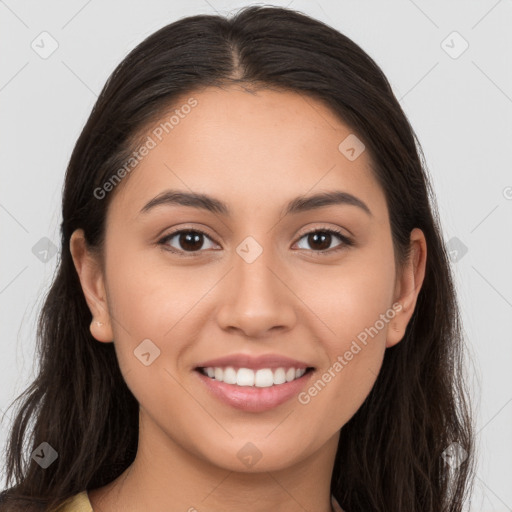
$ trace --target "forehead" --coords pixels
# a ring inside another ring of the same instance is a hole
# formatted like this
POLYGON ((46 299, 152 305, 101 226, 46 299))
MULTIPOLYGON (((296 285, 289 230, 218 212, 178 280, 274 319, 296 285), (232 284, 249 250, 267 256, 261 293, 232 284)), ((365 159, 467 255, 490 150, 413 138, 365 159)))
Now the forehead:
POLYGON ((275 206, 279 208, 292 197, 332 189, 347 191, 374 205, 377 209, 385 207, 383 193, 379 188, 370 167, 371 159, 365 150, 354 160, 350 160, 343 151, 345 141, 353 141, 356 134, 323 103, 303 94, 263 89, 249 92, 238 86, 225 88, 212 87, 185 95, 175 102, 171 110, 163 113, 161 119, 148 128, 142 139, 150 148, 123 183, 115 200, 116 208, 124 210, 123 215, 136 215, 148 200, 167 189, 177 189, 205 193, 220 198, 239 213, 275 206))

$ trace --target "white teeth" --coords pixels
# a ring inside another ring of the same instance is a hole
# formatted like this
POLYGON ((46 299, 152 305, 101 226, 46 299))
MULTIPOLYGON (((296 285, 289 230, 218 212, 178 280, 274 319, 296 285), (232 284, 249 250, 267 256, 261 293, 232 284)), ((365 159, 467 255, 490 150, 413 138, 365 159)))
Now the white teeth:
POLYGON ((255 387, 269 387, 274 384, 273 379, 273 374, 272 370, 268 369, 258 369, 255 374, 255 387))
POLYGON ((237 373, 237 378, 236 382, 238 386, 252 386, 254 385, 255 375, 253 370, 245 368, 240 368, 237 373))
POLYGON ((290 382, 303 376, 306 371, 305 368, 298 369, 294 368, 290 368, 286 369, 282 367, 273 370, 268 368, 260 369, 256 371, 246 368, 240 368, 236 370, 232 367, 221 368, 219 367, 208 367, 202 369, 202 372, 209 377, 225 383, 241 386, 269 387, 275 385, 279 385, 286 382, 290 382))
POLYGON ((286 375, 284 369, 285 368, 278 368, 274 371, 273 376, 273 384, 277 385, 286 382, 286 375))
POLYGON ((295 379, 295 374, 296 372, 294 368, 289 368, 286 373, 286 381, 289 382, 295 379))
POLYGON ((224 369, 223 380, 225 383, 232 384, 237 384, 237 372, 232 367, 228 367, 224 369))

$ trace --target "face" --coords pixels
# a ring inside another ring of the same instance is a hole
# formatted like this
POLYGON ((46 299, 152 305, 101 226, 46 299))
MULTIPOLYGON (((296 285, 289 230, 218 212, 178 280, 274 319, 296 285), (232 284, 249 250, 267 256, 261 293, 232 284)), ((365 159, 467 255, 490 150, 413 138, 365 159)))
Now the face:
POLYGON ((80 259, 78 231, 72 240, 73 255, 95 321, 90 328, 97 341, 113 342, 124 379, 140 405, 140 418, 146 436, 158 437, 162 444, 179 447, 194 457, 233 471, 252 471, 247 456, 259 459, 254 466, 258 471, 276 470, 295 464, 328 446, 333 457, 340 429, 354 415, 374 385, 386 349, 400 341, 412 312, 423 276, 425 248, 422 232, 413 231, 411 239, 419 248, 419 271, 413 263, 401 273, 396 267, 385 195, 371 172, 369 152, 363 150, 357 158, 341 143, 353 133, 322 103, 296 93, 262 90, 252 93, 233 87, 211 88, 185 96, 178 106, 193 98, 198 104, 181 111, 179 122, 162 134, 159 122, 148 131, 152 146, 114 192, 107 218, 103 268, 92 265, 92 255, 80 259), (169 191, 206 195, 215 202, 179 201, 169 191), (198 371, 212 360, 233 356, 233 361, 213 363, 213 379, 198 371), (331 200, 307 201, 318 194, 330 194, 331 200), (263 386, 237 385, 249 383, 254 378, 263 386), (301 377, 300 368, 309 368, 301 377))

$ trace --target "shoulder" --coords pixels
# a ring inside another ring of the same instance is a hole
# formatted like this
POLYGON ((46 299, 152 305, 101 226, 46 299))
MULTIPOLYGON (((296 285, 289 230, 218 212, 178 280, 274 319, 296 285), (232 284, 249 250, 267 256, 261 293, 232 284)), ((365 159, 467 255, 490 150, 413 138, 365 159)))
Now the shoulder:
POLYGON ((51 512, 93 512, 91 504, 89 500, 88 495, 86 490, 85 490, 71 497, 65 502, 56 509, 51 512))

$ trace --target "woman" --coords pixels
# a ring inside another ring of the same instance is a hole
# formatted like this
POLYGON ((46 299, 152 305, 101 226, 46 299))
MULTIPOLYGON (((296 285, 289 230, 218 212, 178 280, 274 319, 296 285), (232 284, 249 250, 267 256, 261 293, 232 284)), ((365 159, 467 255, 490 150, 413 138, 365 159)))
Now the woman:
POLYGON ((41 368, 15 420, 7 453, 8 483, 1 510, 87 510, 114 511, 159 510, 258 511, 262 510, 460 512, 469 487, 473 461, 473 432, 462 372, 462 345, 456 297, 427 174, 416 137, 380 68, 356 43, 326 25, 290 9, 251 6, 230 19, 204 15, 185 18, 160 29, 135 48, 110 76, 76 145, 67 170, 63 199, 62 248, 59 270, 42 311, 39 328, 41 368), (34 421, 34 436, 26 467, 22 447, 29 419, 34 421))

